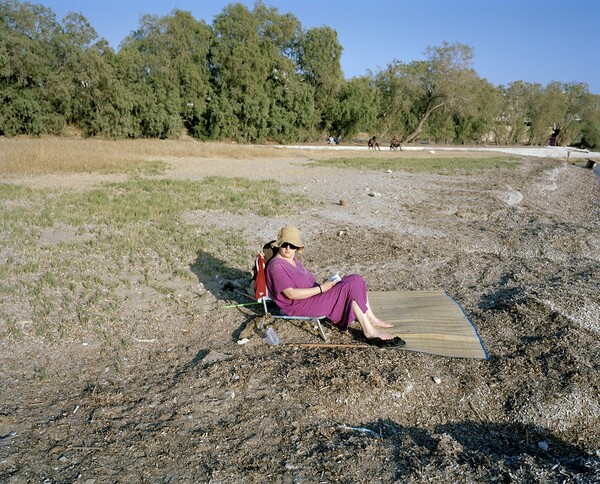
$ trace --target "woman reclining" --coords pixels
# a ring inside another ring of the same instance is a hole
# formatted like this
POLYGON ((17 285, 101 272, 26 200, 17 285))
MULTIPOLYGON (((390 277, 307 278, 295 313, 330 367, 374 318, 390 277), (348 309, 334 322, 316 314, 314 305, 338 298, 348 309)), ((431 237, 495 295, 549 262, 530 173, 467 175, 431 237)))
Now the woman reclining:
POLYGON ((355 319, 359 322, 364 335, 368 340, 393 342, 396 347, 405 344, 401 339, 381 330, 394 326, 377 318, 369 306, 366 284, 360 275, 356 274, 345 276, 338 282, 329 280, 320 284, 316 282, 314 275, 303 267, 296 254, 304 250, 299 231, 296 227, 286 226, 280 230, 273 246, 277 253, 266 265, 266 278, 270 298, 287 316, 309 316, 314 317, 325 316, 335 324, 340 330, 345 331, 355 319))

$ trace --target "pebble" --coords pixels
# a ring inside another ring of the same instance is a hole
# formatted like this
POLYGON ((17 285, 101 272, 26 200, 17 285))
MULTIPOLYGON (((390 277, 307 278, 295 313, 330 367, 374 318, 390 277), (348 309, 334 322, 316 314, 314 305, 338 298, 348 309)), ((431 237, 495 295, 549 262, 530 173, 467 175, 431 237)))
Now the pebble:
POLYGON ((200 361, 205 364, 215 363, 218 362, 228 360, 231 356, 212 350, 200 361))
POLYGON ((244 345, 248 343, 249 341, 249 339, 247 338, 242 338, 237 341, 238 345, 244 345))
POLYGON ((544 441, 542 441, 538 443, 538 447, 542 450, 544 451, 548 451, 549 447, 548 443, 544 441))
POLYGON ((441 378, 440 378, 436 376, 437 377, 433 377, 433 381, 437 384, 441 384, 441 378))

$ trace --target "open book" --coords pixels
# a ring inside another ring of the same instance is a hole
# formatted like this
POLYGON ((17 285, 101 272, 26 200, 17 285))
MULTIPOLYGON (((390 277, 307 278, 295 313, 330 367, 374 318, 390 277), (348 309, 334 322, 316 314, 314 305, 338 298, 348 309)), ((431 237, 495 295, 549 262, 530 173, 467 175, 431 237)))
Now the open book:
POLYGON ((337 272, 329 278, 328 281, 332 282, 336 282, 337 283, 341 281, 341 276, 340 278, 339 272, 337 272))

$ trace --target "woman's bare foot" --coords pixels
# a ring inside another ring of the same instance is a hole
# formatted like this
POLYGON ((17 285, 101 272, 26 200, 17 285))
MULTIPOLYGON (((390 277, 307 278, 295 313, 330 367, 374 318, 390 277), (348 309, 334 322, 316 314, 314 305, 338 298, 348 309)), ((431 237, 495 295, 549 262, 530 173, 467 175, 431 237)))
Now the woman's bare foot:
POLYGON ((373 312, 370 308, 368 308, 366 314, 369 319, 369 320, 374 327, 379 328, 390 328, 394 327, 394 325, 389 323, 387 323, 380 319, 375 316, 373 312))
POLYGON ((369 318, 373 326, 377 328, 390 328, 394 327, 394 325, 390 323, 385 322, 375 317, 371 317, 369 318))
POLYGON ((354 314, 360 325, 363 332, 364 336, 368 339, 378 338, 382 340, 389 340, 394 338, 394 336, 381 331, 373 325, 368 315, 362 312, 356 301, 352 301, 352 306, 354 314))

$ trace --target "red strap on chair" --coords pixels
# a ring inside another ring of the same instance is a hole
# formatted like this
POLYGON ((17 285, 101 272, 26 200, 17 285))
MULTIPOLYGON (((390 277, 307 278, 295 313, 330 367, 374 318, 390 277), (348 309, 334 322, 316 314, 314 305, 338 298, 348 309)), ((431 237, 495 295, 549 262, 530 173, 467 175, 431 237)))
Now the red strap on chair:
POLYGON ((256 267, 255 292, 255 297, 257 301, 261 302, 263 298, 267 297, 266 275, 265 272, 265 259, 263 254, 258 254, 255 261, 256 267))

